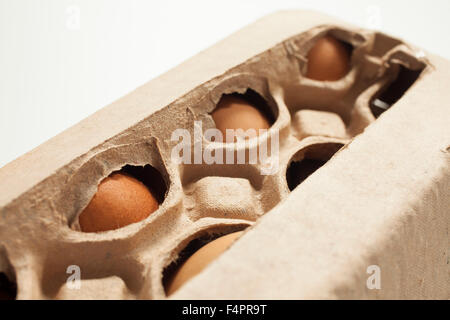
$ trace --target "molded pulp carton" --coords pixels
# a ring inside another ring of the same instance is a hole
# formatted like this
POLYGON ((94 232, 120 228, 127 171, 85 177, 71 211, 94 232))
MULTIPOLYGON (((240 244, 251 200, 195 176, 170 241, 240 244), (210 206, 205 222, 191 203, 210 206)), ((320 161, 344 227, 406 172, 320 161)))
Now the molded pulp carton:
POLYGON ((169 299, 450 299, 449 231, 450 223, 450 62, 385 34, 355 27, 321 14, 305 11, 284 11, 270 15, 239 31, 89 117, 30 152, 0 169, 0 271, 4 280, 17 284, 17 299, 165 299, 164 276, 192 240, 245 229, 244 235, 202 272, 173 294, 169 299), (263 98, 275 120, 267 133, 246 143, 226 144, 209 141, 202 135, 195 146, 216 152, 228 150, 250 152, 262 143, 279 141, 277 170, 263 175, 265 163, 209 164, 175 163, 170 154, 179 141, 172 140, 172 133, 181 127, 194 135, 195 123, 201 122, 204 130, 215 126, 210 114, 223 94, 232 93, 263 98), (96 192, 99 182, 112 173, 127 168, 154 168, 160 173, 161 206, 145 220, 113 231, 94 233, 81 233, 77 218, 96 192), (323 82, 306 78, 307 52, 326 33, 352 47, 351 71, 339 81, 323 82), (387 89, 405 74, 412 79, 387 111, 378 103, 387 89), (74 265, 81 269, 81 289, 75 290, 67 286, 68 267, 74 265), (322 161, 323 165, 306 179, 299 181, 306 159, 322 161))

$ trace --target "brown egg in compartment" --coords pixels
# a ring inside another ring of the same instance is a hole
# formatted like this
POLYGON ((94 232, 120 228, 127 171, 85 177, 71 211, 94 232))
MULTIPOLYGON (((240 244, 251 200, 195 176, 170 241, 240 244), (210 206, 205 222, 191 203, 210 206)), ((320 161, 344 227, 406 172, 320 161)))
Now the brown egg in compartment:
POLYGON ((166 293, 168 296, 172 294, 188 281, 202 271, 207 265, 220 256, 223 252, 229 248, 232 243, 242 235, 243 231, 239 231, 222 236, 208 243, 199 249, 180 266, 169 280, 166 286, 166 293))
POLYGON ((79 216, 79 224, 82 232, 99 232, 117 229, 142 220, 158 209, 159 204, 152 192, 142 182, 127 174, 117 172, 104 179, 98 186, 98 190, 88 205, 79 216))
POLYGON ((336 81, 344 77, 350 71, 350 53, 349 46, 331 36, 326 36, 319 39, 311 49, 308 54, 307 59, 308 59, 307 72, 306 76, 311 79, 322 81, 336 81))
POLYGON ((211 114, 216 126, 222 133, 224 142, 232 142, 236 141, 236 138, 231 139, 227 139, 226 134, 226 129, 234 129, 232 130, 242 129, 246 131, 249 129, 256 129, 256 135, 259 135, 259 129, 269 129, 271 125, 269 118, 256 106, 237 94, 232 94, 230 95, 223 95, 216 108, 211 114))

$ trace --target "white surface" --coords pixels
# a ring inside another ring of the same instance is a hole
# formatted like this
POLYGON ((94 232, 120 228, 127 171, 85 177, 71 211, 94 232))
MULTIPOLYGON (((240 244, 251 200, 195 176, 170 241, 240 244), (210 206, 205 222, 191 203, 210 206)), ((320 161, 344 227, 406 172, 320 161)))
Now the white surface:
POLYGON ((38 145, 142 84, 164 72, 244 26, 265 15, 281 9, 313 9, 327 13, 363 27, 374 28, 402 38, 427 50, 450 59, 450 44, 447 37, 450 27, 450 0, 419 1, 394 0, 340 0, 289 1, 285 0, 259 1, 157 1, 128 0, 0 0, 0 167, 38 145))

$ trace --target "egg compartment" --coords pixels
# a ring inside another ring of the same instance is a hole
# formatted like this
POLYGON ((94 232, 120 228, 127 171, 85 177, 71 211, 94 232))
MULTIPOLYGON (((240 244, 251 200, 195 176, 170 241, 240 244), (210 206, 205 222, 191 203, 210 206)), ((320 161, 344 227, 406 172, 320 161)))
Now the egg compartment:
POLYGON ((369 87, 357 98, 352 116, 355 120, 348 129, 349 132, 356 134, 363 131, 365 127, 377 119, 383 113, 396 104, 420 78, 424 74, 426 69, 432 67, 426 59, 422 57, 420 52, 407 47, 403 44, 400 44, 385 53, 383 57, 377 58, 379 66, 378 73, 380 79, 376 83, 369 87))
MULTIPOLYGON (((353 69, 357 61, 363 54, 363 46, 366 46, 367 36, 369 34, 361 30, 354 31, 347 28, 331 25, 321 25, 309 29, 301 34, 294 36, 289 39, 283 41, 283 45, 287 52, 292 63, 295 64, 300 72, 302 78, 306 77, 307 72, 308 54, 317 42, 317 41, 326 36, 330 36, 342 43, 346 47, 350 57, 352 68, 353 69)), ((320 83, 324 81, 313 80, 315 82, 320 83)))
POLYGON ((395 64, 394 66, 397 70, 395 79, 389 82, 389 84, 384 87, 376 93, 376 95, 372 97, 369 103, 370 110, 375 118, 377 118, 386 111, 398 101, 414 84, 419 78, 424 70, 425 66, 419 66, 415 68, 406 67, 401 64, 395 64))
MULTIPOLYGON (((58 223, 57 232, 46 238, 45 248, 33 248, 41 253, 37 262, 38 266, 32 280, 39 289, 29 293, 22 298, 68 298, 76 295, 96 298, 91 288, 100 288, 112 283, 122 282, 123 286, 121 296, 134 297, 139 291, 146 270, 145 266, 139 263, 138 255, 135 250, 146 248, 155 236, 155 231, 167 224, 181 212, 180 200, 174 192, 177 188, 176 179, 169 179, 170 169, 166 172, 164 162, 158 149, 156 140, 151 138, 146 141, 128 144, 111 146, 107 144, 94 153, 92 157, 81 164, 67 180, 62 192, 72 195, 64 198, 58 194, 54 197, 51 208, 65 217, 52 223, 58 223), (136 177, 151 189, 161 205, 159 209, 143 221, 115 230, 99 233, 80 233, 76 226, 77 216, 93 195, 99 181, 117 170, 136 177), (87 291, 69 291, 65 282, 70 275, 65 271, 69 265, 77 265, 82 271, 82 286, 86 285, 87 291), (156 172, 160 174, 158 178, 162 188, 154 188, 149 181, 153 179, 156 172), (70 230, 66 221, 72 221, 70 230)), ((35 253, 29 253, 34 260, 35 253)))
MULTIPOLYGON (((176 201, 171 196, 170 189, 169 174, 158 149, 156 139, 149 139, 149 141, 123 145, 116 145, 105 150, 97 153, 91 158, 84 162, 68 180, 65 187, 61 193, 61 198, 56 198, 55 203, 55 207, 67 216, 72 229, 79 231, 78 216, 88 204, 96 192, 98 184, 105 178, 109 176, 113 173, 120 172, 131 176, 143 183, 152 193, 160 204, 160 210, 151 215, 154 217, 160 215, 159 212, 166 211, 166 206, 176 206, 176 201), (67 198, 66 194, 70 194, 73 198, 67 198)), ((176 189, 176 185, 172 186, 176 189)))
MULTIPOLYGON (((253 105, 265 115, 271 125, 267 133, 268 137, 271 135, 271 131, 276 130, 282 134, 287 130, 282 130, 287 127, 287 115, 284 109, 280 109, 275 96, 273 87, 276 83, 271 83, 271 77, 261 72, 257 73, 253 71, 260 62, 256 61, 257 62, 245 64, 239 67, 234 68, 222 76, 214 79, 205 84, 208 91, 194 106, 190 107, 194 116, 196 121, 201 121, 203 125, 202 135, 202 143, 204 148, 210 148, 214 150, 228 144, 223 140, 222 142, 212 141, 204 135, 207 130, 216 128, 215 123, 211 116, 221 98, 225 95, 233 95, 237 96, 253 105)), ((235 145, 231 143, 228 145, 235 145)))
POLYGON ((350 121, 349 114, 353 108, 352 101, 352 97, 358 95, 359 85, 363 88, 367 87, 370 83, 368 79, 358 79, 358 75, 363 72, 361 62, 367 47, 368 35, 331 26, 326 25, 314 28, 297 37, 294 37, 283 42, 289 60, 296 69, 295 77, 288 82, 280 79, 284 92, 284 96, 285 102, 292 116, 298 111, 302 109, 310 109, 337 113, 347 125, 350 121), (336 81, 324 81, 314 80, 306 77, 306 71, 308 60, 307 55, 317 40, 328 35, 352 47, 350 62, 350 69, 346 75, 341 79, 336 81))
MULTIPOLYGON (((285 102, 289 109, 294 120, 293 124, 299 138, 316 135, 330 135, 323 126, 332 126, 335 128, 333 135, 342 138, 351 138, 360 133, 376 119, 366 110, 367 106, 362 106, 362 101, 368 93, 368 88, 379 87, 386 83, 390 83, 397 73, 396 69, 398 64, 408 66, 414 70, 422 70, 427 66, 426 59, 422 58, 419 51, 399 41, 386 36, 380 33, 372 33, 363 31, 353 32, 328 26, 321 26, 311 30, 303 37, 296 38, 286 41, 286 46, 293 62, 298 64, 301 71, 298 80, 290 84, 283 85, 285 102), (308 79, 304 75, 307 62, 307 53, 318 38, 325 35, 331 35, 339 40, 351 43, 353 50, 351 61, 352 68, 345 77, 337 81, 320 81, 308 79), (343 131, 342 122, 346 125, 346 135, 343 131), (315 125, 310 120, 315 118, 318 120, 315 125), (332 113, 337 114, 342 120, 332 115, 332 113), (325 125, 321 126, 316 124, 321 121, 325 125), (322 114, 322 120, 318 119, 322 114)), ((393 89, 399 93, 397 101, 406 90, 398 86, 393 89)), ((418 75, 407 83, 408 87, 417 79, 418 75)))
POLYGON ((0 300, 15 300, 17 295, 17 291, 16 276, 14 270, 11 265, 7 257, 6 251, 0 247, 0 300))
MULTIPOLYGON (((115 288, 107 298, 165 299, 163 284, 164 269, 177 260, 182 249, 205 232, 224 233, 234 228, 251 225, 260 217, 290 195, 286 175, 290 163, 310 158, 326 161, 336 149, 364 130, 373 120, 367 105, 361 102, 371 88, 381 88, 393 69, 369 54, 380 40, 374 41, 375 34, 361 30, 355 32, 333 26, 327 25, 314 28, 293 36, 200 85, 153 114, 75 159, 1 209, 3 220, 0 225, 18 224, 21 235, 12 227, 0 236, 6 247, 27 248, 33 272, 19 270, 16 260, 11 260, 11 268, 15 270, 22 298, 97 298, 96 292, 105 288, 115 288), (203 164, 177 164, 172 161, 171 152, 179 141, 170 138, 176 129, 185 129, 194 137, 195 121, 202 120, 204 130, 215 127, 210 115, 223 94, 244 94, 258 95, 266 101, 273 115, 273 126, 261 140, 253 139, 247 143, 227 144, 212 142, 201 135, 200 144, 218 151, 230 148, 247 152, 279 133, 280 142, 279 169, 275 175, 260 176, 262 164, 209 165, 203 164), (160 172, 167 185, 166 197, 159 209, 144 220, 120 229, 97 234, 78 232, 74 224, 78 215, 93 196, 99 182, 110 174, 127 166, 141 167, 149 164, 160 172), (334 82, 313 81, 304 77, 305 54, 317 38, 326 34, 330 34, 352 45, 352 69, 342 80, 334 82), (72 264, 81 266, 84 290, 74 294, 66 288, 67 266, 72 264), (314 118, 318 125, 324 118, 326 123, 318 130, 303 125, 310 114, 305 116, 304 110, 325 112, 326 116, 314 118), (339 122, 336 117, 326 113, 337 115, 346 126, 347 134, 344 138, 341 131, 323 133, 339 122), (223 192, 231 195, 228 200, 221 202, 217 196, 223 192), (233 203, 239 203, 245 210, 234 210, 233 203), (333 146, 331 153, 327 146, 333 146)), ((395 46, 394 51, 388 50, 397 61, 405 62, 409 48, 395 46)), ((386 48, 373 50, 377 56, 386 48)), ((150 99, 143 94, 139 99, 150 99)))
MULTIPOLYGON (((268 147, 267 154, 271 155, 271 146, 274 130, 283 137, 288 135, 288 129, 289 117, 286 108, 280 107, 277 100, 282 101, 276 91, 276 85, 270 83, 270 79, 263 76, 257 76, 237 67, 228 74, 213 80, 206 85, 212 90, 194 106, 190 108, 198 121, 208 124, 202 128, 203 134, 207 129, 215 128, 215 124, 210 115, 223 95, 232 94, 239 95, 247 101, 266 106, 265 114, 270 113, 272 125, 268 132, 257 138, 234 143, 224 143, 212 141, 203 135, 201 141, 203 150, 209 150, 212 154, 221 152, 223 164, 218 163, 184 164, 180 166, 180 175, 186 198, 185 207, 189 216, 195 220, 199 219, 204 215, 216 217, 255 219, 272 208, 281 200, 281 196, 272 183, 268 184, 262 182, 272 178, 261 174, 263 164, 259 163, 259 149, 261 144, 265 142, 268 147), (255 155, 254 162, 250 161, 250 154, 255 155), (238 159, 238 155, 242 156, 242 163, 238 159), (226 198, 220 196, 221 192, 226 198), (231 164, 227 163, 231 158, 231 164)), ((191 150, 191 155, 195 152, 191 150)))
POLYGON ((251 224, 235 224, 237 225, 221 226, 216 226, 210 227, 195 234, 186 239, 181 243, 177 249, 178 253, 175 260, 165 267, 163 273, 162 283, 164 288, 166 288, 168 283, 174 275, 174 274, 181 264, 182 264, 191 256, 202 247, 207 244, 225 235, 239 231, 246 230, 251 224))
POLYGON ((185 260, 188 256, 197 246, 188 247, 191 242, 203 243, 211 241, 219 236, 246 229, 254 222, 240 219, 212 218, 206 217, 195 222, 191 221, 185 225, 185 228, 180 230, 177 235, 173 237, 172 241, 167 242, 166 246, 159 248, 158 253, 151 256, 145 255, 144 260, 148 260, 151 266, 149 272, 146 282, 145 288, 139 298, 146 299, 162 299, 166 297, 164 285, 173 272, 176 267, 185 260))
POLYGON ((8 276, 4 273, 0 271, 0 300, 15 300, 17 295, 17 286, 14 281, 15 280, 10 280, 8 276))
POLYGON ((286 182, 290 191, 292 191, 312 174, 327 163, 344 145, 344 141, 331 141, 328 139, 325 141, 312 143, 302 148, 293 155, 284 171, 286 175, 286 182))

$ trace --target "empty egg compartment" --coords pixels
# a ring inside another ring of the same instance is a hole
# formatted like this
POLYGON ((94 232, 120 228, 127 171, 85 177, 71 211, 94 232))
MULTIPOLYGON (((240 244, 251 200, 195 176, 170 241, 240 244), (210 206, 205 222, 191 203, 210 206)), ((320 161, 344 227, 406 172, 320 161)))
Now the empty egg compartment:
POLYGON ((417 63, 415 66, 408 63, 400 62, 397 64, 393 64, 392 68, 395 70, 395 77, 389 77, 385 85, 381 86, 371 98, 369 102, 369 107, 374 118, 376 119, 383 113, 393 106, 396 102, 400 100, 421 76, 425 68, 425 64, 417 63))
POLYGON ((368 87, 358 98, 355 103, 355 111, 354 113, 355 119, 361 119, 358 121, 354 121, 349 130, 355 134, 361 131, 368 125, 378 119, 382 114, 388 110, 407 93, 410 88, 423 76, 429 71, 431 67, 421 52, 409 47, 404 44, 399 44, 385 53, 385 55, 379 58, 379 80, 371 86, 368 87))

